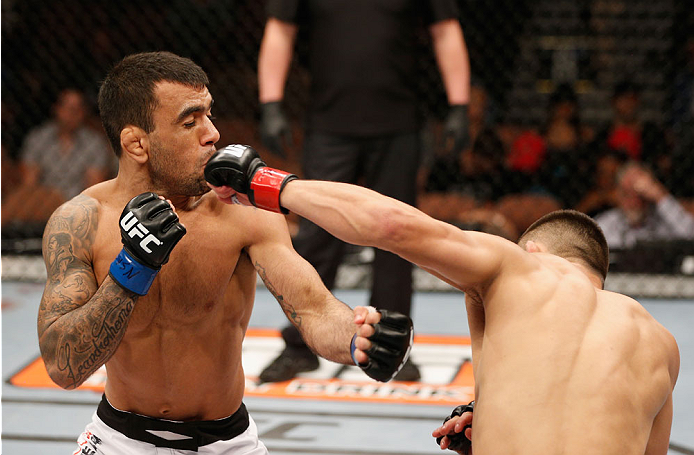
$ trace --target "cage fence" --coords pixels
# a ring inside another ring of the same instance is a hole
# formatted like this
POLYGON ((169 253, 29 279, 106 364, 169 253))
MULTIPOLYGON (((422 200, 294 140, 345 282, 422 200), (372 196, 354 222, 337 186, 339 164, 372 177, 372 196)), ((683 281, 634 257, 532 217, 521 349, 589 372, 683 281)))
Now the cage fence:
MULTIPOLYGON (((515 240, 534 219, 556 208, 572 208, 596 217, 619 206, 619 179, 626 163, 636 162, 675 201, 659 224, 673 223, 680 229, 655 228, 640 237, 614 245, 608 287, 635 295, 694 298, 694 230, 681 229, 694 212, 694 14, 688 0, 457 0, 471 64, 470 143, 464 150, 448 153, 442 145, 441 126, 447 111, 446 97, 426 29, 417 30, 417 74, 405 75, 416 84, 422 121, 421 139, 423 152, 419 182, 418 207, 430 215, 468 229, 482 230, 515 240)), ((42 230, 49 215, 57 206, 97 180, 115 176, 118 165, 104 138, 95 103, 100 82, 113 64, 130 53, 165 49, 194 60, 209 74, 221 144, 245 143, 254 145, 270 164, 299 174, 304 114, 310 102, 306 36, 299 34, 283 103, 292 122, 293 140, 284 159, 272 155, 263 148, 258 130, 257 58, 266 18, 263 0, 53 0, 2 1, 2 279, 43 280, 46 276, 40 256, 42 230), (62 160, 44 158, 58 147, 50 129, 58 115, 74 116, 89 130, 76 139, 79 151, 62 160), (32 188, 27 188, 27 163, 43 164, 51 169, 40 172, 32 188), (65 96, 66 91, 79 94, 76 99, 65 96)), ((368 254, 354 248, 341 268, 338 287, 368 287, 368 254)), ((448 286, 416 269, 415 284, 420 290, 449 290, 448 286)))

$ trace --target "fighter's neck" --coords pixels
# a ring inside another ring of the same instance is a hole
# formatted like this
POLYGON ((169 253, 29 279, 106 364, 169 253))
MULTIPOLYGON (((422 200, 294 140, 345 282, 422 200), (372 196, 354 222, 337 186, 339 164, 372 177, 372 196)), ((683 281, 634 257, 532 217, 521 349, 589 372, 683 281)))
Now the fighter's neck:
POLYGON ((124 192, 133 196, 150 191, 158 195, 163 197, 171 202, 176 210, 186 211, 191 210, 198 206, 205 195, 197 196, 190 196, 170 193, 152 184, 151 180, 142 175, 119 172, 116 180, 116 190, 124 192))
POLYGON ((604 288, 602 280, 599 275, 581 261, 577 259, 567 258, 567 262, 568 261, 580 269, 587 277, 592 284, 598 289, 602 289, 604 288))

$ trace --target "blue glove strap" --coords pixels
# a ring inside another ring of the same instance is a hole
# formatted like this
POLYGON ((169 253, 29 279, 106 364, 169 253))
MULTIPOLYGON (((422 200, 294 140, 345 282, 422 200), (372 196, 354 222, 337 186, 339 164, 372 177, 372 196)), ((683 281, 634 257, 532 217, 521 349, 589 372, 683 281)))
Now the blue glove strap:
POLYGON ((356 360, 355 355, 356 348, 355 341, 357 336, 356 332, 351 340, 350 349, 351 357, 355 365, 359 366, 360 365, 358 361, 356 360))
POLYGON ((148 267, 140 263, 134 259, 123 249, 111 264, 109 271, 110 277, 123 287, 139 295, 146 295, 153 281, 159 270, 148 267))

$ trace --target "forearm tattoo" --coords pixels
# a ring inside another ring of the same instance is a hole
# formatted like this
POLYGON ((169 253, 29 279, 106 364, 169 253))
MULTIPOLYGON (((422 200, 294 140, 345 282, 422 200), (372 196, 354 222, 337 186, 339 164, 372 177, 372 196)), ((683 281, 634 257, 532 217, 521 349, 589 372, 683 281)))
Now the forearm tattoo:
POLYGON ((288 302, 284 298, 275 288, 267 276, 265 268, 257 262, 255 262, 254 266, 257 272, 263 281, 266 287, 276 299, 284 312, 293 324, 299 328, 301 325, 302 317, 298 315, 294 307, 288 302))
POLYGON ((90 255, 96 230, 97 210, 95 202, 89 198, 77 198, 62 208, 51 217, 44 234, 43 247, 48 279, 39 310, 38 328, 41 351, 46 365, 55 381, 67 388, 75 388, 81 384, 113 355, 125 333, 137 296, 108 279, 99 288, 92 269, 90 255))

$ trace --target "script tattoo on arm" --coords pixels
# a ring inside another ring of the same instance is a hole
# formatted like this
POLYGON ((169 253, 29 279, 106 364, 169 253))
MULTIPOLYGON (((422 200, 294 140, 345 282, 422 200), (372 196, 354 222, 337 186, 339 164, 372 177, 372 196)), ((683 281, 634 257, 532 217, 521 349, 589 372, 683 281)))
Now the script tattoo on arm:
POLYGON ((42 248, 47 271, 47 282, 40 304, 37 324, 41 353, 50 377, 61 387, 71 389, 79 386, 114 354, 124 335, 137 298, 135 294, 124 289, 107 277, 99 288, 92 266, 92 248, 96 232, 98 212, 97 202, 87 196, 79 196, 58 209, 51 217, 44 232, 42 248))
POLYGON ((279 293, 275 287, 270 281, 268 277, 265 269, 260 263, 255 261, 254 266, 258 274, 263 281, 266 287, 276 299, 286 315, 295 326, 301 327, 302 317, 298 315, 296 309, 290 303, 285 300, 284 296, 279 293))

